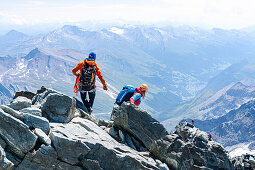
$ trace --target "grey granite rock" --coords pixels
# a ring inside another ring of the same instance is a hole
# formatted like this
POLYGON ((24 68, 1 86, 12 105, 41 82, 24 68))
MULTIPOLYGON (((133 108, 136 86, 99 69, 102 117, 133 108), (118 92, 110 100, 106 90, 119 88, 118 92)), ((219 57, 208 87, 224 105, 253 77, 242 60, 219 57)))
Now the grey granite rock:
POLYGON ((20 96, 16 98, 8 105, 8 106, 14 109, 15 110, 20 110, 24 108, 31 107, 32 103, 33 102, 29 99, 25 97, 20 96))
POLYGON ((13 109, 8 106, 4 105, 1 105, 0 108, 5 112, 18 119, 23 121, 23 113, 20 112, 13 109))
POLYGON ((32 98, 36 95, 34 93, 27 91, 18 91, 20 92, 16 92, 14 97, 12 98, 15 99, 20 96, 25 97, 31 100, 32 100, 32 98))
POLYGON ((46 118, 27 113, 23 113, 15 110, 7 106, 1 105, 3 106, 0 106, 5 112, 18 119, 24 122, 24 123, 30 127, 37 128, 39 128, 42 129, 47 135, 50 129, 49 125, 49 121, 46 118))
POLYGON ((49 122, 46 118, 33 115, 27 113, 23 113, 24 122, 23 120, 23 122, 30 127, 37 128, 41 129, 45 134, 48 134, 50 130, 50 127, 49 122))
POLYGON ((6 143, 0 136, 0 145, 4 150, 6 146, 6 143))
POLYGON ((39 105, 43 102, 43 98, 44 99, 50 94, 54 94, 58 93, 56 94, 61 94, 61 93, 55 90, 51 89, 46 89, 46 88, 44 89, 35 95, 32 99, 32 104, 35 105, 39 105))
POLYGON ((41 109, 38 108, 34 106, 31 107, 22 109, 21 108, 20 112, 25 113, 31 114, 37 116, 42 116, 42 112, 41 109))
POLYGON ((35 128, 34 132, 38 137, 38 138, 41 142, 42 143, 46 145, 51 145, 51 140, 41 129, 35 128))
POLYGON ((114 122, 114 126, 119 127, 126 130, 129 133, 142 141, 145 146, 150 150, 155 141, 167 135, 168 133, 162 124, 161 124, 156 120, 152 118, 149 114, 136 106, 132 104, 124 102, 120 107, 116 107, 114 108, 112 113, 111 118, 114 122))
POLYGON ((0 146, 0 169, 6 170, 10 170, 14 169, 14 164, 10 161, 7 159, 4 149, 0 146))
POLYGON ((74 164, 84 162, 90 162, 89 167, 84 165, 84 168, 99 167, 106 170, 115 169, 129 169, 159 169, 156 165, 156 163, 153 159, 143 156, 136 151, 126 146, 119 143, 115 140, 107 133, 99 127, 94 123, 89 120, 80 118, 74 118, 70 123, 61 125, 57 123, 51 123, 52 131, 50 135, 52 142, 58 154, 59 159, 70 164, 74 164), (66 146, 64 151, 62 148, 66 146))
POLYGON ((175 133, 175 135, 171 136, 168 135, 162 139, 156 141, 156 145, 151 152, 157 156, 160 160, 164 162, 168 165, 170 169, 224 169, 233 170, 234 168, 232 163, 226 150, 219 143, 212 141, 207 141, 207 134, 194 127, 192 128, 186 126, 185 122, 182 124, 180 124, 175 133), (205 145, 198 144, 198 141, 203 143, 205 145), (187 133, 184 138, 183 132, 187 133))
POLYGON ((98 162, 99 161, 88 159, 83 159, 81 162, 82 166, 88 170, 103 170, 100 166, 98 162))
POLYGON ((14 165, 16 168, 21 162, 23 160, 9 151, 7 150, 4 152, 6 152, 6 156, 8 160, 10 160, 14 165))
POLYGON ((41 109, 44 117, 45 117, 51 122, 67 123, 67 122, 71 121, 75 114, 76 108, 76 101, 75 99, 65 95, 57 93, 51 93, 44 98, 41 105, 42 105, 42 108, 41 109))
POLYGON ((93 114, 91 115, 90 115, 86 112, 84 110, 78 109, 80 112, 81 117, 89 120, 95 123, 96 124, 98 124, 98 121, 93 114))
POLYGON ((29 129, 29 127, 19 120, 6 113, 1 109, 0 110, 0 135, 4 140, 11 151, 20 157, 24 157, 26 153, 32 149, 35 145, 37 138, 37 136, 32 133, 29 129))
POLYGON ((64 162, 59 161, 57 157, 57 153, 52 146, 47 146, 43 145, 39 150, 32 153, 28 153, 24 159, 19 165, 16 169, 17 170, 44 170, 48 169, 65 170, 71 170, 69 169, 76 170, 82 170, 82 168, 77 166, 72 166, 64 162))

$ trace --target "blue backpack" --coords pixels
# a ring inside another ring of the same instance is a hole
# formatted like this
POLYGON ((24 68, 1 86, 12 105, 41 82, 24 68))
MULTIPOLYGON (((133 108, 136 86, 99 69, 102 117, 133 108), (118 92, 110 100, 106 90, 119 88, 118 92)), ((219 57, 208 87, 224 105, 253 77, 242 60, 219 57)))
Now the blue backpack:
POLYGON ((135 92, 135 88, 134 87, 130 85, 127 85, 123 87, 123 88, 118 95, 116 99, 116 102, 115 103, 119 105, 120 105, 125 101, 129 101, 131 97, 132 97, 135 92))

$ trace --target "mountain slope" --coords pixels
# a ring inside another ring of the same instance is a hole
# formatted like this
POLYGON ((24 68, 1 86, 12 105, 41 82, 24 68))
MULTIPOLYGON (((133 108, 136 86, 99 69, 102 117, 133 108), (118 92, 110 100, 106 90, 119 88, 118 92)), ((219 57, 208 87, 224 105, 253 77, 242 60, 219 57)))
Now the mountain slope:
MULTIPOLYGON (((14 57, 3 60, 3 70, 6 70, 1 76, 1 81, 3 85, 9 92, 7 96, 8 100, 2 97, 1 103, 7 103, 11 100, 10 96, 14 95, 16 91, 25 90, 29 90, 33 91, 37 89, 42 85, 47 86, 62 92, 66 91, 69 96, 74 96, 73 88, 75 79, 71 71, 78 62, 84 59, 87 55, 74 50, 44 50, 36 48, 23 57, 14 57), (11 65, 12 67, 7 70, 6 66, 11 65), (28 84, 32 84, 29 87, 28 84)), ((137 65, 131 63, 133 61, 127 61, 123 59, 115 59, 118 57, 102 56, 97 62, 107 83, 110 90, 117 92, 126 84, 131 84, 137 86, 145 82, 137 77, 139 73, 138 69, 149 74, 152 72, 153 68, 149 70, 151 61, 148 61, 148 65, 143 65, 137 61, 137 65), (129 64, 133 67, 136 66, 136 69, 128 68, 129 64), (127 72, 131 72, 128 75, 127 72), (123 65, 120 63, 124 62, 123 65)), ((94 111, 100 116, 108 118, 114 102, 116 95, 109 92, 104 91, 99 87, 97 90, 96 100, 94 106, 94 111)), ((157 106, 153 105, 150 105, 150 101, 160 98, 156 95, 160 90, 157 86, 153 86, 149 84, 151 93, 147 98, 148 104, 143 102, 140 106, 146 108, 152 112, 156 117, 159 110, 156 113, 157 106)), ((171 96, 170 98, 176 102, 180 101, 179 97, 168 92, 171 96)), ((102 86, 99 80, 97 82, 97 86, 102 86)), ((1 94, 4 96, 5 93, 1 94)), ((131 57, 133 54, 130 54, 131 57)))
POLYGON ((250 79, 253 82, 255 78, 254 70, 255 72, 255 61, 254 57, 251 58, 247 58, 236 63, 232 65, 220 73, 209 81, 207 87, 205 88, 209 88, 214 90, 215 91, 216 91, 233 82, 241 81, 244 82, 249 82, 250 79))
MULTIPOLYGON (((255 87, 246 86, 240 82, 236 83, 232 83, 215 93, 209 90, 206 90, 191 101, 187 103, 177 107, 174 111, 170 112, 170 114, 164 116, 169 116, 170 119, 163 121, 164 126, 171 125, 173 121, 179 121, 185 118, 201 119, 203 120, 217 118, 222 116, 226 114, 230 111, 239 107, 243 104, 255 98, 255 87)), ((174 128, 169 126, 169 129, 174 128)))
POLYGON ((240 106, 240 108, 231 111, 225 115, 216 119, 207 120, 201 121, 203 120, 195 120, 195 126, 196 126, 207 132, 212 134, 214 139, 219 142, 220 142, 225 146, 229 146, 234 145, 240 143, 248 142, 252 142, 255 141, 255 126, 254 128, 255 120, 255 101, 253 100, 252 100, 240 106))
POLYGON ((13 46, 16 46, 21 43, 21 44, 30 39, 31 37, 15 30, 12 30, 10 31, 4 35, 2 36, 0 36, 0 55, 4 55, 7 53, 3 53, 10 50, 11 52, 13 46))

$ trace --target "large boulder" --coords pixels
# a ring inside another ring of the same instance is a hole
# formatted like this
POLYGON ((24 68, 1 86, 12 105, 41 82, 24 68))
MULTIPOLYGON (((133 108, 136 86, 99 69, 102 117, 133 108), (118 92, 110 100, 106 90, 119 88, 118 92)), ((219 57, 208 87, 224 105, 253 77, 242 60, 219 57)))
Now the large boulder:
POLYGON ((6 155, 4 150, 0 145, 0 169, 6 170, 10 170, 14 169, 14 164, 6 158, 6 155))
POLYGON ((69 169, 76 170, 82 170, 82 168, 77 166, 72 166, 66 163, 62 162, 57 159, 57 153, 52 146, 47 146, 43 145, 39 150, 32 153, 28 153, 24 159, 18 166, 16 169, 17 170, 33 170, 37 169, 39 170, 48 169, 52 169, 71 170, 69 169))
MULTIPOLYGON (((41 105, 41 108, 43 116, 47 118, 50 122, 53 122, 66 123, 73 119, 74 115, 75 117, 76 105, 76 101, 75 99, 70 97, 63 94, 55 93, 50 93, 52 94, 48 94, 47 97, 44 98, 41 105)), ((46 92, 45 90, 44 94, 46 92)))
POLYGON ((48 134, 50 129, 49 122, 46 118, 38 116, 33 115, 28 113, 23 113, 15 110, 7 106, 3 105, 0 107, 0 108, 4 110, 5 112, 18 119, 22 121, 27 125, 32 128, 39 128, 43 130, 44 132, 44 133, 48 134))
POLYGON ((94 123, 89 120, 84 119, 80 118, 74 118, 70 123, 66 124, 50 123, 52 130, 50 136, 53 145, 56 150, 60 160, 69 164, 73 165, 77 164, 81 164, 85 169, 94 169, 92 168, 109 170, 114 169, 132 170, 139 169, 159 169, 156 162, 151 158, 143 156, 138 152, 124 145, 119 143, 115 140, 107 133, 99 127, 94 123))
POLYGON ((22 158, 28 152, 34 147, 37 139, 37 136, 30 131, 28 126, 21 121, 6 113, 1 109, 0 110, 0 137, 2 137, 6 143, 9 149, 18 156, 22 158))
POLYGON ((168 133, 162 124, 161 124, 156 120, 153 118, 146 112, 134 105, 129 103, 124 102, 121 106, 114 106, 113 112, 112 113, 111 118, 114 122, 114 126, 118 127, 125 130, 133 136, 140 140, 146 147, 146 148, 150 150, 151 148, 155 143, 155 141, 167 135, 168 133))
POLYGON ((21 96, 20 96, 16 98, 8 105, 8 106, 16 110, 20 110, 24 108, 31 107, 32 103, 33 102, 29 99, 25 97, 21 96))
POLYGON ((50 127, 48 119, 47 119, 43 117, 33 115, 25 113, 23 113, 23 122, 30 127, 34 128, 38 128, 42 130, 45 134, 48 134, 50 130, 50 127))

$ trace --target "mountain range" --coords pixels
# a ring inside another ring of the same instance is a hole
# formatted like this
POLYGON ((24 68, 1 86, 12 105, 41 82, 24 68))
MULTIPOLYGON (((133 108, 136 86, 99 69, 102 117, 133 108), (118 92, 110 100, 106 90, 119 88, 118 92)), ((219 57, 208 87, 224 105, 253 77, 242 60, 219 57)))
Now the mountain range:
MULTIPOLYGON (((65 89, 71 95, 75 77, 71 75, 71 70, 79 60, 84 60, 90 51, 94 51, 98 54, 97 61, 111 89, 116 92, 122 88, 124 84, 131 84, 138 87, 141 83, 146 83, 150 86, 149 93, 140 107, 146 108, 153 116, 162 121, 176 115, 173 111, 184 103, 188 102, 197 95, 205 95, 209 96, 233 82, 244 80, 240 77, 239 79, 228 79, 224 78, 225 72, 233 67, 239 68, 238 62, 244 61, 246 57, 251 57, 254 52, 254 44, 252 40, 252 36, 247 32, 236 30, 229 30, 215 29, 208 31, 190 27, 168 27, 162 28, 142 26, 135 26, 125 25, 122 27, 113 27, 95 31, 88 30, 75 26, 67 25, 45 34, 33 36, 27 35, 13 30, 5 35, 0 37, 0 44, 6 44, 6 46, 0 46, 1 66, 1 85, 10 92, 8 99, 17 91, 24 89, 33 90, 38 89, 39 84, 49 84, 49 87, 55 88, 60 91, 65 89), (33 82, 33 86, 30 87, 26 86, 26 82, 33 82), (223 84, 216 88, 215 84, 223 84)), ((111 109, 109 104, 114 102, 114 96, 100 92, 97 96, 97 101, 95 104, 95 111, 99 113, 109 113, 111 109)), ((0 102, 7 103, 4 97, 0 102)), ((250 77, 244 72, 245 78, 250 77)))
POLYGON ((220 117, 226 114, 230 111, 239 108, 243 104, 255 98, 255 86, 247 86, 240 82, 232 83, 216 92, 211 91, 213 90, 206 89, 192 100, 186 103, 179 106, 167 116, 171 118, 164 120, 163 124, 171 129, 173 129, 172 123, 177 121, 177 122, 185 118, 191 118, 195 119, 206 120, 220 117))

